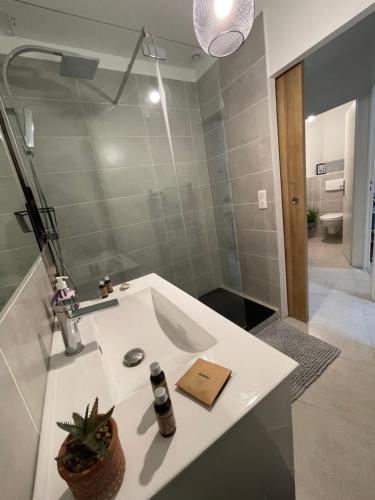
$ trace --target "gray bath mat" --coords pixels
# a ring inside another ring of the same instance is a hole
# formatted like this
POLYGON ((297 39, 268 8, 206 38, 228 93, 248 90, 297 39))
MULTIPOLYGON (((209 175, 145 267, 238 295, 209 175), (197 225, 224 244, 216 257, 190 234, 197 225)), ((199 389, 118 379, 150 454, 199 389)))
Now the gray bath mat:
POLYGON ((257 337, 276 349, 299 363, 299 366, 291 376, 291 394, 292 402, 299 398, 302 394, 325 370, 336 358, 342 352, 338 348, 311 335, 307 334, 283 321, 280 321, 269 326, 259 333, 257 337))

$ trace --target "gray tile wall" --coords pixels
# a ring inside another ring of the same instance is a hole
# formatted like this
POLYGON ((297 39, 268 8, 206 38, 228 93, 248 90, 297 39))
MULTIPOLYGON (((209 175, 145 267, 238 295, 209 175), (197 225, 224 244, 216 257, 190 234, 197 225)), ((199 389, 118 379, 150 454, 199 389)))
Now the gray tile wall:
POLYGON ((14 212, 25 209, 24 200, 22 192, 5 146, 0 136, 0 311, 5 305, 14 291, 27 273, 38 255, 39 251, 34 235, 22 232, 15 216, 14 212))
POLYGON ((155 77, 131 74, 119 105, 114 107, 111 103, 118 89, 122 73, 100 69, 93 81, 77 81, 59 76, 58 63, 18 58, 11 64, 10 81, 16 107, 29 107, 33 112, 36 134, 35 165, 48 202, 56 208, 64 257, 81 292, 96 290, 97 279, 109 273, 116 282, 129 279, 151 272, 158 273, 195 295, 199 295, 213 288, 217 278, 218 258, 215 225, 196 84, 164 78, 175 163, 172 157, 161 106, 150 101, 149 93, 159 88, 155 77))
POLYGON ((280 282, 279 278, 275 205, 271 151, 268 95, 263 20, 260 15, 256 20, 249 37, 241 49, 232 55, 217 61, 198 81, 198 91, 201 108, 207 157, 212 193, 222 276, 224 285, 238 290, 257 300, 276 306, 280 306, 280 282), (268 210, 258 210, 257 191, 267 189, 268 210))
POLYGON ((0 416, 1 429, 0 436, 0 471, 1 497, 5 499, 24 500, 32 498, 34 480, 48 368, 48 363, 52 339, 51 328, 53 316, 50 306, 52 295, 52 288, 42 259, 39 257, 11 300, 0 316, 0 386, 2 402, 0 416))
MULTIPOLYGON (((343 213, 343 191, 333 191, 325 192, 325 180, 341 179, 344 178, 344 171, 339 171, 321 175, 317 175, 306 178, 307 186, 307 198, 308 208, 314 208, 318 210, 320 215, 328 213, 343 213)), ((315 236, 320 237, 324 235, 323 227, 318 218, 315 236)))

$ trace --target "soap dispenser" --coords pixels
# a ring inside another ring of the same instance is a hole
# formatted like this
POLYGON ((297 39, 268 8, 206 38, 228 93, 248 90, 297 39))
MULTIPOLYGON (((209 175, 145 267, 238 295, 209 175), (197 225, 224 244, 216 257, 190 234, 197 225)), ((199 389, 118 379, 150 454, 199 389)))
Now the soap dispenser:
POLYGON ((65 280, 69 278, 65 276, 58 276, 56 279, 56 291, 52 301, 53 308, 59 321, 64 342, 65 348, 65 354, 69 356, 74 355, 82 351, 84 347, 81 341, 77 326, 77 322, 73 320, 77 309, 80 307, 76 300, 76 290, 69 288, 65 280))
POLYGON ((67 276, 56 276, 56 291, 52 301, 54 306, 71 306, 75 309, 79 308, 77 303, 76 305, 76 291, 68 287, 66 282, 67 276))

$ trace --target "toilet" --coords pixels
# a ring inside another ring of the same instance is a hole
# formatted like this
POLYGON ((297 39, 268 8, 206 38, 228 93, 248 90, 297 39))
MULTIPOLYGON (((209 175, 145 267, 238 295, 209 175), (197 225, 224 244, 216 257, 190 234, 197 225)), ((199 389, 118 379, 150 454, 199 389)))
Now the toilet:
POLYGON ((343 213, 328 213, 320 216, 320 220, 323 226, 323 227, 327 229, 329 235, 333 235, 338 234, 342 227, 343 221, 343 213))

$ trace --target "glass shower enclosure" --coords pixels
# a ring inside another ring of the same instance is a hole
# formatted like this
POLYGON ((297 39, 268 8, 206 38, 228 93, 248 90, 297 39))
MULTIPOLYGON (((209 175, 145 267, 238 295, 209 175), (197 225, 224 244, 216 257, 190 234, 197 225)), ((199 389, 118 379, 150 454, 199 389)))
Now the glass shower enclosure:
MULTIPOLYGON (((109 274, 116 284, 154 272, 247 329, 254 327, 249 322, 250 301, 244 299, 229 167, 227 139, 224 123, 224 106, 221 93, 218 63, 194 47, 151 36, 140 37, 141 33, 56 13, 42 11, 43 15, 60 16, 60 23, 69 25, 73 40, 76 31, 84 30, 87 35, 85 42, 70 51, 101 60, 93 80, 61 75, 61 56, 55 60, 31 57, 16 57, 9 66, 8 75, 11 98, 3 89, 3 98, 27 178, 34 191, 60 273, 69 275, 81 298, 95 296, 98 280, 109 274), (110 37, 113 47, 112 54, 104 53, 96 40, 110 37), (33 144, 28 143, 33 128, 33 144)), ((274 313, 272 309, 264 308, 265 317, 274 313)))

